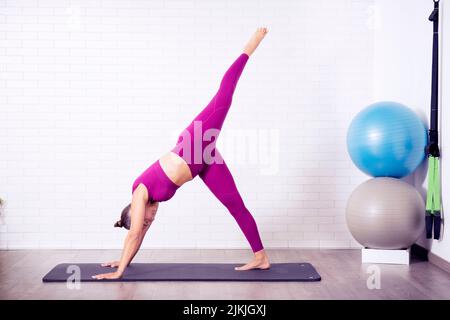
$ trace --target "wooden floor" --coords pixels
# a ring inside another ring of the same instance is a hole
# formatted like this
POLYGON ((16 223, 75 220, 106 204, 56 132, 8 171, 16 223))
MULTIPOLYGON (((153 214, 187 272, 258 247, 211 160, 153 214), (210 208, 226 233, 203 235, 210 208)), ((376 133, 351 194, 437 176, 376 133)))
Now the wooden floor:
MULTIPOLYGON (((42 283, 41 279, 55 264, 66 262, 103 262, 118 259, 120 252, 113 250, 84 250, 64 251, 60 250, 44 251, 0 251, 0 299, 450 299, 450 275, 427 262, 415 260, 410 266, 388 265, 379 265, 381 273, 381 289, 367 289, 368 265, 360 265, 360 250, 299 250, 268 250, 272 262, 311 262, 322 276, 322 281, 313 283, 285 282, 155 282, 81 283, 81 289, 68 289, 65 283, 42 283)), ((221 262, 226 263, 245 262, 252 256, 248 250, 144 250, 136 257, 135 262, 221 262)))

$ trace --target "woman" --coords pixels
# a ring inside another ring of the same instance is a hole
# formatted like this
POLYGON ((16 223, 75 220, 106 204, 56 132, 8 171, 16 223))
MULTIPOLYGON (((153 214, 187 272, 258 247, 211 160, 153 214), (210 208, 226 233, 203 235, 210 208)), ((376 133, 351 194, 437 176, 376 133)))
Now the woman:
POLYGON ((232 97, 239 78, 248 60, 251 55, 268 32, 266 28, 258 28, 245 47, 243 52, 226 72, 221 82, 219 90, 207 106, 180 135, 176 147, 153 164, 137 178, 133 185, 132 191, 132 202, 123 210, 120 221, 116 222, 115 227, 123 227, 129 230, 124 245, 121 260, 103 264, 103 266, 118 267, 115 272, 97 275, 93 278, 100 279, 119 279, 138 251, 145 235, 155 217, 160 202, 170 200, 178 188, 198 175, 204 182, 221 203, 223 203, 233 216, 247 239, 254 253, 254 259, 246 265, 236 268, 236 270, 266 269, 270 268, 269 260, 262 244, 256 224, 252 216, 245 206, 229 170, 219 152, 215 147, 216 141, 232 101, 232 97))

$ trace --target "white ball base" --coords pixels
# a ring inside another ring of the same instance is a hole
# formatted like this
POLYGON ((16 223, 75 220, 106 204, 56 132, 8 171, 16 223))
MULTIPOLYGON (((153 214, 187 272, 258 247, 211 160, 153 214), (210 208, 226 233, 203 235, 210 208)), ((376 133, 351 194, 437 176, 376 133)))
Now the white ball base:
POLYGON ((410 261, 410 249, 391 250, 373 249, 366 248, 362 248, 362 263, 371 263, 390 264, 394 264, 409 265, 410 261))

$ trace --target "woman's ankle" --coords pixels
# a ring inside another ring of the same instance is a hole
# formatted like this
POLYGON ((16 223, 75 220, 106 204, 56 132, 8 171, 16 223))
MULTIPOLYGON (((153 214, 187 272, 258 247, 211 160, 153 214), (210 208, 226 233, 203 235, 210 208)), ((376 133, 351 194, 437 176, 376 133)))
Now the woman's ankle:
POLYGON ((256 259, 260 260, 267 259, 267 255, 264 249, 261 250, 254 253, 256 259))

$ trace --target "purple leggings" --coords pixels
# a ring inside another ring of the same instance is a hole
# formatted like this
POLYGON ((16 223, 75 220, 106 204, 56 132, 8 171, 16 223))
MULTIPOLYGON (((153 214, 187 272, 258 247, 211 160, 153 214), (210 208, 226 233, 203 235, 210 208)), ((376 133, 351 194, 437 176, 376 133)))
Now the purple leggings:
POLYGON ((217 198, 229 211, 237 222, 251 246, 253 252, 261 251, 263 247, 255 220, 245 205, 240 195, 233 178, 219 151, 215 147, 216 141, 232 102, 232 97, 241 74, 250 56, 242 53, 226 72, 222 80, 218 91, 211 101, 206 107, 192 122, 183 132, 179 137, 177 145, 172 151, 184 159, 190 168, 193 177, 198 175, 217 198))

